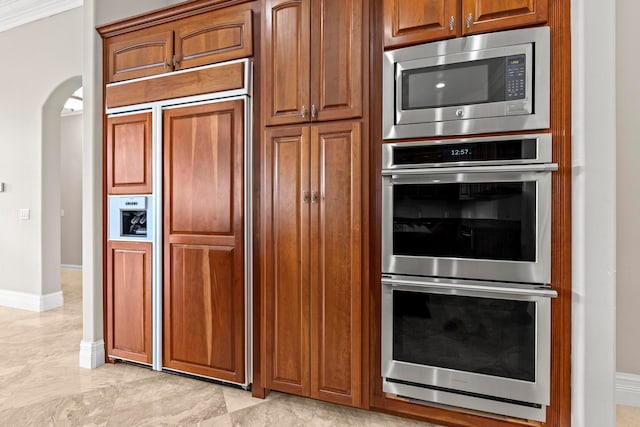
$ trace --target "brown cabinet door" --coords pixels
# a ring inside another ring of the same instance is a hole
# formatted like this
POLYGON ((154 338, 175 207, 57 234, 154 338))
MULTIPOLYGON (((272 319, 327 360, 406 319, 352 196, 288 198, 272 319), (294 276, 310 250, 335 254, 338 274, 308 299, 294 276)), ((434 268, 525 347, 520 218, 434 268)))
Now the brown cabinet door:
POLYGON ((396 47, 427 42, 456 36, 460 34, 461 25, 459 16, 457 0, 384 0, 384 47, 396 47))
POLYGON ((361 124, 357 122, 343 122, 312 127, 311 144, 311 373, 311 397, 346 405, 359 406, 361 402, 361 265, 362 214, 361 135, 361 124))
POLYGON ((151 113, 143 113, 130 115, 111 117, 107 119, 107 163, 106 167, 107 177, 107 190, 109 194, 150 194, 152 190, 152 168, 151 164, 152 154, 151 113))
POLYGON ((548 10, 548 0, 462 0, 462 9, 463 34, 469 34, 494 31, 519 27, 546 22, 548 10))
POLYGON ((263 82, 264 94, 265 119, 267 125, 272 125, 307 122, 310 118, 310 74, 310 0, 265 0, 265 13, 263 42, 264 76, 263 82))
POLYGON ((237 100, 166 110, 164 114, 164 328, 163 367, 238 383, 245 383, 245 338, 243 212, 243 144, 243 101, 237 100))
POLYGON ((252 4, 245 4, 219 11, 215 11, 186 18, 175 23, 175 49, 176 69, 182 69, 224 61, 251 56, 253 52, 252 39, 252 4))
POLYGON ((310 396, 310 328, 309 226, 310 191, 309 174, 309 126, 268 129, 265 135, 263 153, 263 209, 262 227, 264 231, 262 267, 265 293, 265 337, 266 387, 272 389, 304 396, 310 396))
POLYGON ((316 111, 312 120, 323 121, 358 117, 362 117, 362 90, 363 80, 362 76, 363 22, 363 0, 316 0, 312 2, 311 17, 311 93, 312 113, 316 111))
POLYGON ((107 67, 107 83, 154 75, 173 70, 171 64, 173 52, 173 31, 164 26, 159 28, 146 29, 132 32, 117 36, 111 37, 105 40, 105 48, 107 67))
POLYGON ((107 356, 145 363, 152 363, 152 242, 140 242, 108 241, 107 246, 107 305, 106 319, 107 327, 107 356))

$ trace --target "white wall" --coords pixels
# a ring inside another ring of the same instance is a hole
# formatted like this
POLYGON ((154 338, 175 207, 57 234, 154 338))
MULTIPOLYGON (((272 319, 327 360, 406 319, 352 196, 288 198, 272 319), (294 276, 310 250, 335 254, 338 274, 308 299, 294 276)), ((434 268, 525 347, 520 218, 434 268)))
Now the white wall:
POLYGON ((4 60, 0 72, 0 153, 0 181, 6 183, 5 192, 0 194, 0 289, 35 295, 54 293, 60 290, 59 275, 46 284, 43 278, 43 228, 42 179, 44 155, 42 147, 43 128, 42 117, 46 102, 59 85, 82 72, 82 13, 80 7, 69 11, 0 33, 0 51, 4 60), (31 220, 21 221, 17 215, 20 208, 30 208, 31 220))
POLYGON ((61 264, 65 266, 82 266, 82 260, 82 147, 83 115, 75 113, 70 115, 61 116, 60 157, 60 204, 64 214, 61 218, 61 264))
POLYGON ((640 123, 637 116, 640 111, 640 84, 637 79, 640 65, 637 43, 640 38, 640 28, 635 21, 640 14, 640 2, 633 0, 618 0, 617 5, 617 135, 617 255, 618 284, 617 301, 617 371, 640 375, 640 334, 637 329, 640 324, 640 311, 638 307, 640 300, 640 276, 638 268, 640 257, 640 123))
POLYGON ((615 425, 615 405, 614 401, 616 342, 615 316, 616 276, 616 243, 615 232, 616 198, 615 175, 616 161, 615 46, 616 7, 615 2, 596 0, 572 0, 572 10, 573 162, 572 172, 573 176, 573 264, 572 375, 572 424, 577 427, 611 427, 615 425))

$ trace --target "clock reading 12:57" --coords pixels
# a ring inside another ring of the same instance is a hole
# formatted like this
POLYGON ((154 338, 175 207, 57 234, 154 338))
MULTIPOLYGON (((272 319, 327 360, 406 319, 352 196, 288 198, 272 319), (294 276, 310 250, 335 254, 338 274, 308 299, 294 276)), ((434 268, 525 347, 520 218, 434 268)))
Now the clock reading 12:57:
POLYGON ((467 157, 472 155, 472 151, 470 149, 466 148, 461 148, 457 149, 451 149, 449 154, 453 157, 467 157))

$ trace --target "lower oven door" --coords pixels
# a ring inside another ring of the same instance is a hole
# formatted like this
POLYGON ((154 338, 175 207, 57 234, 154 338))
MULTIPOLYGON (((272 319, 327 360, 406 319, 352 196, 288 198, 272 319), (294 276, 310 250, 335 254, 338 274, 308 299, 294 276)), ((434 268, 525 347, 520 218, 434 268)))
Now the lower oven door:
POLYGON ((551 170, 548 165, 507 166, 460 168, 432 168, 428 170, 383 170, 382 193, 382 273, 389 274, 460 278, 478 280, 546 284, 550 283, 551 170))
POLYGON ((429 280, 393 276, 382 280, 382 373, 385 391, 417 399, 528 418, 537 418, 530 413, 544 412, 544 407, 549 404, 550 382, 550 300, 558 294, 547 288, 437 279, 429 280), (505 406, 523 407, 523 411, 500 411, 505 406), (540 410, 527 411, 527 407, 540 410))

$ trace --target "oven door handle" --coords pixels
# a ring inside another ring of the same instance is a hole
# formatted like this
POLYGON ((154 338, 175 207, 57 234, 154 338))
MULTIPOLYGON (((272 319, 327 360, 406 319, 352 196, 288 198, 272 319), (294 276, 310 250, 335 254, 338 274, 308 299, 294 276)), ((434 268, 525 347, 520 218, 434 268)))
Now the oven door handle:
POLYGON ((526 297, 539 297, 556 298, 558 294, 555 290, 549 288, 535 287, 512 287, 491 285, 478 282, 473 284, 451 283, 442 283, 425 280, 415 281, 393 279, 382 277, 382 285, 389 285, 394 288, 401 288, 407 290, 419 291, 421 289, 437 289, 452 292, 450 293, 463 292, 490 292, 496 294, 512 295, 526 297))
POLYGON ((474 166, 452 167, 420 168, 386 169, 382 169, 382 176, 390 176, 413 175, 470 173, 490 173, 513 172, 550 172, 557 171, 558 165, 554 163, 548 163, 544 164, 510 165, 488 166, 474 166))

